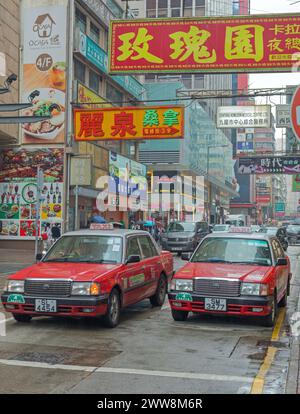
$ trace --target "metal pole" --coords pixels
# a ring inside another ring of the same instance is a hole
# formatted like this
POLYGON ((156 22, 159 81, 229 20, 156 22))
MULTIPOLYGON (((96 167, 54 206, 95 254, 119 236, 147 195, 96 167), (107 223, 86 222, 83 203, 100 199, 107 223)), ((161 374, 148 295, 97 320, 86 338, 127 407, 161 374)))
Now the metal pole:
POLYGON ((35 240, 35 258, 38 252, 39 232, 39 226, 40 212, 40 208, 41 188, 41 175, 42 171, 41 170, 39 166, 37 169, 37 199, 36 206, 35 225, 35 229, 36 233, 35 240))
POLYGON ((78 196, 79 188, 77 184, 75 187, 75 230, 78 230, 78 201, 78 196))

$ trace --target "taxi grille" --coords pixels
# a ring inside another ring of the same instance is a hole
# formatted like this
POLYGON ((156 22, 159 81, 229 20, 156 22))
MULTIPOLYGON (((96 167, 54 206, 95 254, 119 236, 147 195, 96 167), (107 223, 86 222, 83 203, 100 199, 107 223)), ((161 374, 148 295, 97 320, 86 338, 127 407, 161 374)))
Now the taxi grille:
POLYGON ((208 279, 202 278, 200 279, 195 279, 194 284, 194 291, 198 294, 205 296, 216 296, 237 297, 240 295, 240 281, 236 280, 212 279, 208 279))
POLYGON ((31 280, 27 279, 25 282, 25 294, 31 296, 55 297, 66 297, 71 295, 71 289, 72 285, 71 284, 72 282, 68 280, 54 280, 56 279, 51 280, 47 279, 43 280, 31 280))

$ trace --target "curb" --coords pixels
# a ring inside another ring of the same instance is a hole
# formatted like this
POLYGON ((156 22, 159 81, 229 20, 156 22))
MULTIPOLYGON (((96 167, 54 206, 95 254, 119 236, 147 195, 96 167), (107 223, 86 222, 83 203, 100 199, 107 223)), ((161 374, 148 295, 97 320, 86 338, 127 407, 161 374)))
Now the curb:
POLYGON ((299 342, 295 339, 293 339, 292 342, 290 359, 288 369, 287 377, 287 381, 285 390, 285 394, 298 394, 299 390, 298 389, 298 383, 300 386, 299 380, 300 370, 299 372, 300 354, 300 346, 299 342))

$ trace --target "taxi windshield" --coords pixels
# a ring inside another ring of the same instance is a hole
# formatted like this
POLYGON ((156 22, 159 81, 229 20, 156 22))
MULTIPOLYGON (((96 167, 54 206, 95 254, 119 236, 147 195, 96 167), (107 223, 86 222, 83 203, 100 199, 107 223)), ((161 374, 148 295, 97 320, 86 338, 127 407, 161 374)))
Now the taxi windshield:
POLYGON ((122 238, 114 236, 77 236, 65 236, 58 240, 56 244, 52 247, 45 257, 43 262, 62 262, 85 263, 99 263, 116 264, 122 262, 122 238))
POLYGON ((251 264, 255 265, 268 266, 272 265, 272 258, 268 242, 265 240, 261 240, 237 238, 229 238, 224 237, 220 238, 206 238, 196 251, 191 261, 194 262, 219 263, 242 264, 251 264))

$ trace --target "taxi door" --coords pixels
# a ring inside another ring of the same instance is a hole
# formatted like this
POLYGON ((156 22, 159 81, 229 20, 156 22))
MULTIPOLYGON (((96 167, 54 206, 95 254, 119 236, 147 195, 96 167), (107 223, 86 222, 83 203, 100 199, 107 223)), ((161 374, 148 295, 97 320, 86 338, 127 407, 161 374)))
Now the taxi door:
POLYGON ((150 236, 144 235, 138 238, 143 258, 143 261, 145 266, 145 270, 146 280, 144 292, 144 297, 148 297, 152 296, 155 292, 157 288, 157 283, 160 276, 161 269, 160 262, 160 257, 156 248, 155 247, 153 242, 150 236))
MULTIPOLYGON (((276 280, 277 296, 281 298, 284 294, 287 285, 289 274, 288 270, 288 266, 276 266, 275 269, 276 276, 276 280)), ((273 238, 271 242, 275 261, 275 265, 277 264, 276 263, 279 258, 283 258, 285 257, 285 253, 280 243, 277 239, 273 238)))
POLYGON ((146 264, 143 258, 138 241, 138 236, 127 236, 126 241, 125 263, 128 258, 132 255, 136 256, 140 256, 141 261, 136 263, 131 263, 125 264, 125 269, 121 275, 123 292, 123 296, 124 306, 135 303, 139 301, 143 298, 144 294, 146 279, 147 279, 146 272, 146 264))

